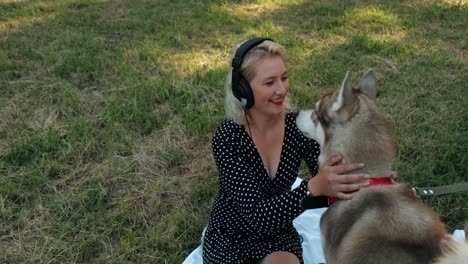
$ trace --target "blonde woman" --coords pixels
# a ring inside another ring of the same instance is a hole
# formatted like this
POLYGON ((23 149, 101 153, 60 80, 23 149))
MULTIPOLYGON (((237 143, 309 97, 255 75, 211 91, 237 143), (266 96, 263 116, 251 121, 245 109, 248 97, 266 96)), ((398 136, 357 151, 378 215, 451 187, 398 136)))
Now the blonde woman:
POLYGON ((298 129, 295 122, 297 113, 291 112, 288 94, 289 83, 285 48, 270 39, 254 38, 239 45, 232 59, 232 66, 227 76, 226 84, 225 113, 226 117, 216 130, 212 143, 214 157, 219 174, 219 189, 210 216, 203 243, 203 263, 303 263, 301 239, 291 222, 304 211, 301 201, 308 196, 308 208, 327 206, 327 195, 349 200, 354 195, 349 191, 355 191, 367 185, 369 176, 365 174, 352 174, 352 171, 362 168, 363 164, 337 165, 341 159, 339 155, 329 160, 319 169, 317 159, 321 151, 318 143, 303 136, 298 129), (303 180, 297 188, 290 190, 297 176, 302 159, 313 176, 310 180, 303 180))

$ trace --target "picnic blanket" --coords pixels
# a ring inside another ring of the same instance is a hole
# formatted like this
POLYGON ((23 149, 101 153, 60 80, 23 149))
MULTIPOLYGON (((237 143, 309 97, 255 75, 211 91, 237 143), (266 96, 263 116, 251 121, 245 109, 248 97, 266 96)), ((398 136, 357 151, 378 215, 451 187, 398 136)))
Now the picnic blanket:
MULTIPOLYGON (((319 225, 320 219, 322 215, 326 210, 328 208, 321 208, 317 209, 310 209, 305 211, 292 222, 294 226, 303 239, 302 243, 304 263, 307 264, 316 264, 325 263, 325 258, 323 252, 321 241, 321 237, 319 225)), ((182 264, 202 264, 202 245, 200 245, 188 256, 182 264)), ((463 230, 455 230, 452 236, 455 240, 460 242, 465 240, 465 234, 463 230)), ((293 184, 292 189, 300 185, 301 179, 297 178, 295 183, 293 184)), ((201 242, 203 241, 203 238, 206 226, 202 233, 201 242)))

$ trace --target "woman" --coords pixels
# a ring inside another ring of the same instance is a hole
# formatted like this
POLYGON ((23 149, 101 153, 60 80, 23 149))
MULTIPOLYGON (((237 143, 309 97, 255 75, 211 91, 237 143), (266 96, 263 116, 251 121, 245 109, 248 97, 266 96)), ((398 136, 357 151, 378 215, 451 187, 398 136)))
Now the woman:
POLYGON ((213 154, 219 173, 219 190, 213 206, 203 244, 203 263, 303 263, 302 254, 301 239, 291 222, 304 211, 300 201, 307 196, 313 207, 327 207, 327 196, 333 196, 348 200, 354 195, 347 192, 356 190, 367 185, 368 174, 348 174, 353 171, 362 168, 363 164, 336 165, 342 158, 338 156, 328 160, 319 170, 317 160, 321 149, 315 141, 305 138, 299 131, 295 123, 296 113, 290 111, 288 94, 289 86, 288 73, 286 65, 286 51, 282 46, 269 39, 257 38, 245 42, 236 50, 226 82, 226 100, 225 104, 226 118, 218 127, 213 138, 213 154), (303 180, 297 188, 290 190, 297 176, 301 161, 305 161, 311 175, 316 175, 309 180, 303 180))

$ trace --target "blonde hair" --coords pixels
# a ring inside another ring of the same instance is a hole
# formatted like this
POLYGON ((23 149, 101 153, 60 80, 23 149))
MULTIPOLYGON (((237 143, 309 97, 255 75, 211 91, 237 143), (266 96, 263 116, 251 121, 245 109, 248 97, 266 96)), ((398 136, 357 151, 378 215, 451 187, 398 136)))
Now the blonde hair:
MULTIPOLYGON (((240 69, 245 79, 249 82, 255 77, 257 64, 265 58, 269 57, 280 56, 286 64, 287 56, 285 48, 281 45, 275 42, 266 39, 265 41, 251 49, 244 57, 240 69)), ((232 68, 230 65, 225 83, 225 114, 226 118, 230 119, 241 126, 246 123, 245 109, 240 102, 234 95, 232 89, 232 68)), ((285 113, 291 110, 291 105, 289 95, 287 95, 284 101, 285 113)), ((239 43, 236 47, 231 57, 231 61, 235 54, 235 52, 243 43, 239 43)))

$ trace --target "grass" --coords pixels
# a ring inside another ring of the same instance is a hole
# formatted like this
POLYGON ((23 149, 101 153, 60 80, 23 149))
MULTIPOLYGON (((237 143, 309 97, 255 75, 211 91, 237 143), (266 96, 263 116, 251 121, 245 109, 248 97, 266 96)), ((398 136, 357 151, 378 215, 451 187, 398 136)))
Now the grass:
MULTIPOLYGON (((285 45, 289 53, 293 100, 298 108, 312 106, 320 96, 336 89, 347 70, 351 70, 355 79, 370 66, 378 72, 379 103, 392 121, 400 145, 396 166, 401 180, 413 186, 435 186, 468 181, 468 88, 467 64, 468 6, 466 1, 432 0, 402 1, 277 1, 257 0, 245 1, 93 0, 29 1, 0 0, 0 250, 2 263, 180 263, 199 243, 217 189, 217 173, 212 159, 210 142, 214 130, 223 117, 223 84, 231 50, 236 43, 257 35, 270 37, 285 45)), ((448 229, 468 229, 468 195, 464 193, 423 199, 440 214, 448 229)))

